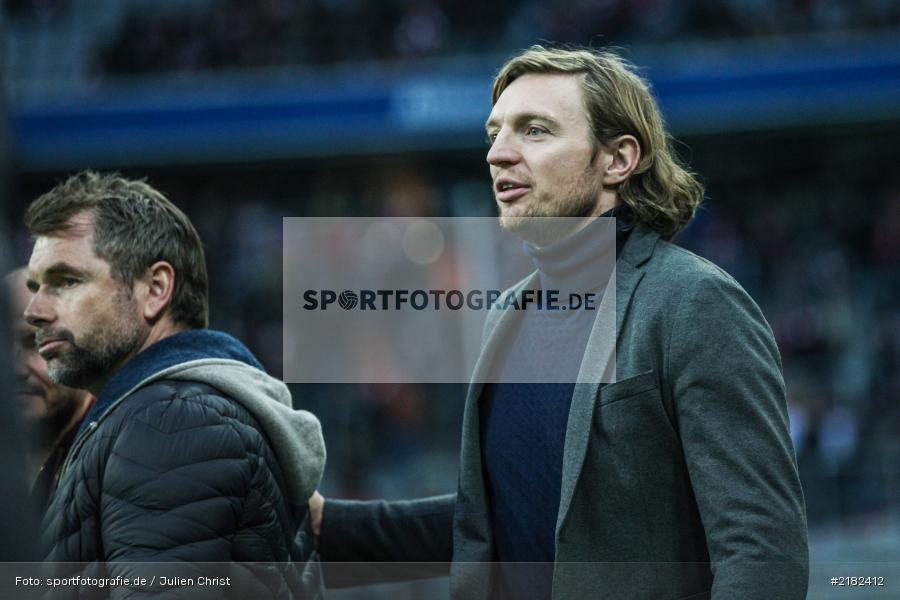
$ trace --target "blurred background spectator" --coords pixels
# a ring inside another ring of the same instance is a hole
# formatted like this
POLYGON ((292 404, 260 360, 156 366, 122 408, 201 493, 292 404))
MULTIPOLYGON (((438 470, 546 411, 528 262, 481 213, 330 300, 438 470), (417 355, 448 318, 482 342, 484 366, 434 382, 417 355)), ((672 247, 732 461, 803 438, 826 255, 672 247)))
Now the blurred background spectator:
MULTIPOLYGON (((281 373, 281 220, 282 216, 491 215, 493 210, 481 125, 489 110, 490 75, 515 49, 540 41, 625 45, 653 83, 683 154, 707 183, 707 201, 678 242, 721 266, 741 282, 761 306, 776 335, 783 359, 794 440, 807 501, 814 561, 900 560, 900 208, 900 43, 900 3, 881 0, 651 0, 451 2, 447 0, 341 0, 39 1, 5 0, 11 24, 6 74, 14 145, 13 199, 4 215, 15 227, 15 261, 26 261, 30 245, 20 225, 26 203, 80 167, 117 168, 129 175, 148 176, 191 216, 207 246, 212 291, 211 324, 244 339, 272 373, 281 373)), ((293 385, 296 403, 321 416, 329 449, 325 495, 394 498, 454 490, 464 385, 293 385)))
MULTIPOLYGON (((16 387, 13 365, 12 309, 6 286, 0 285, 0 391, 0 470, 3 474, 3 484, 0 488, 0 505, 3 509, 0 513, 0 561, 33 561, 32 548, 37 510, 29 507, 28 500, 27 450, 17 399, 14 394, 16 387)), ((9 157, 10 149, 7 122, 4 118, 0 123, 0 205, 5 211, 0 216, 0 279, 15 265, 12 260, 13 250, 7 213, 12 204, 9 191, 10 165, 9 157)), ((4 38, 4 19, 0 15, 0 43, 4 38)), ((0 112, 6 113, 4 98, 0 95, 0 112)), ((2 593, 6 594, 8 583, 3 583, 2 593)), ((9 581, 8 573, 4 572, 4 580, 9 581)))

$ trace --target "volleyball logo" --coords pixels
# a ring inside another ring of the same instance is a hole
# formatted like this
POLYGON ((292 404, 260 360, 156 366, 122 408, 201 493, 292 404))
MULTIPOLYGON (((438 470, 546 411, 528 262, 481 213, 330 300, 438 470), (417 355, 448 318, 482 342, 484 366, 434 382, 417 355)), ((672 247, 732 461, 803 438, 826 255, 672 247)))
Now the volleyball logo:
POLYGON ((346 310, 350 310, 354 308, 358 305, 358 296, 354 292, 348 291, 344 291, 339 295, 338 302, 341 308, 346 310))

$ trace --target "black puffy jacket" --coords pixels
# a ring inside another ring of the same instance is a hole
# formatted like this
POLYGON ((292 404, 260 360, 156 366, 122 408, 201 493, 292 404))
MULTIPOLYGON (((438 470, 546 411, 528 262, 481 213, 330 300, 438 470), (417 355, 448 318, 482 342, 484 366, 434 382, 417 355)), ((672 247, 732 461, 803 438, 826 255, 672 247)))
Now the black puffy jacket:
MULTIPOLYGON (((308 598, 320 592, 313 563, 307 564, 313 549, 302 523, 307 507, 292 498, 276 450, 259 419, 243 404, 222 392, 228 382, 217 387, 190 380, 192 371, 178 366, 172 380, 165 377, 170 368, 110 405, 80 433, 71 451, 42 526, 41 543, 54 578, 79 575, 100 578, 130 578, 128 586, 117 580, 99 590, 91 585, 64 588, 74 596, 229 598, 308 598), (135 585, 132 580, 141 577, 148 579, 135 585), (60 563, 92 563, 86 566, 60 563), (159 563, 180 563, 177 567, 159 563)), ((216 374, 229 371, 235 361, 206 359, 195 362, 216 374)))

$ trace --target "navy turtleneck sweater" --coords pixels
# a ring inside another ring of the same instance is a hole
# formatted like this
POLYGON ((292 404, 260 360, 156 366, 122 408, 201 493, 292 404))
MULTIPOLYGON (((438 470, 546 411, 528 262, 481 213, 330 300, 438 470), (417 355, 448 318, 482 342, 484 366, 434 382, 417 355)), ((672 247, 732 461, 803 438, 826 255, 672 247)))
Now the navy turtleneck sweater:
MULTIPOLYGON (((482 457, 490 503, 496 559, 504 563, 543 563, 523 565, 507 564, 502 568, 505 598, 550 599, 555 543, 555 530, 560 498, 563 454, 569 409, 580 365, 597 310, 541 310, 532 305, 521 316, 505 352, 495 360, 490 384, 485 385, 480 405, 482 457)), ((609 219, 596 219, 573 235, 540 249, 526 243, 525 248, 536 266, 541 290, 559 290, 560 304, 566 304, 570 292, 595 294, 594 308, 598 307, 616 255, 627 237, 630 221, 611 211, 602 217, 618 216, 615 229, 609 219)))

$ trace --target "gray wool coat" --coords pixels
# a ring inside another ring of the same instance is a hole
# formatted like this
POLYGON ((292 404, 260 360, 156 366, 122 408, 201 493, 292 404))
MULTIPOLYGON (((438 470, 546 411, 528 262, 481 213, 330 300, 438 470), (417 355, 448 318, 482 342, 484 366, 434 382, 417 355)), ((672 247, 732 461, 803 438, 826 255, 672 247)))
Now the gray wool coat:
MULTIPOLYGON (((711 263, 664 240, 641 223, 632 232, 616 263, 614 330, 596 324, 588 342, 571 406, 565 441, 561 496, 556 528, 556 558, 553 568, 553 600, 593 598, 638 599, 714 598, 719 599, 802 599, 807 595, 808 553, 805 507, 790 435, 780 357, 771 331, 757 305, 733 278, 711 263), (615 383, 602 384, 609 372, 614 363, 615 383)), ((461 600, 496 598, 499 584, 481 450, 478 404, 486 371, 518 317, 514 311, 494 311, 487 320, 482 353, 466 398, 457 496, 398 503, 327 503, 322 533, 324 560, 431 560, 449 553, 452 515, 451 597, 461 600), (337 548, 381 548, 348 554, 337 548)), ((527 278, 519 288, 534 284, 527 278)))

